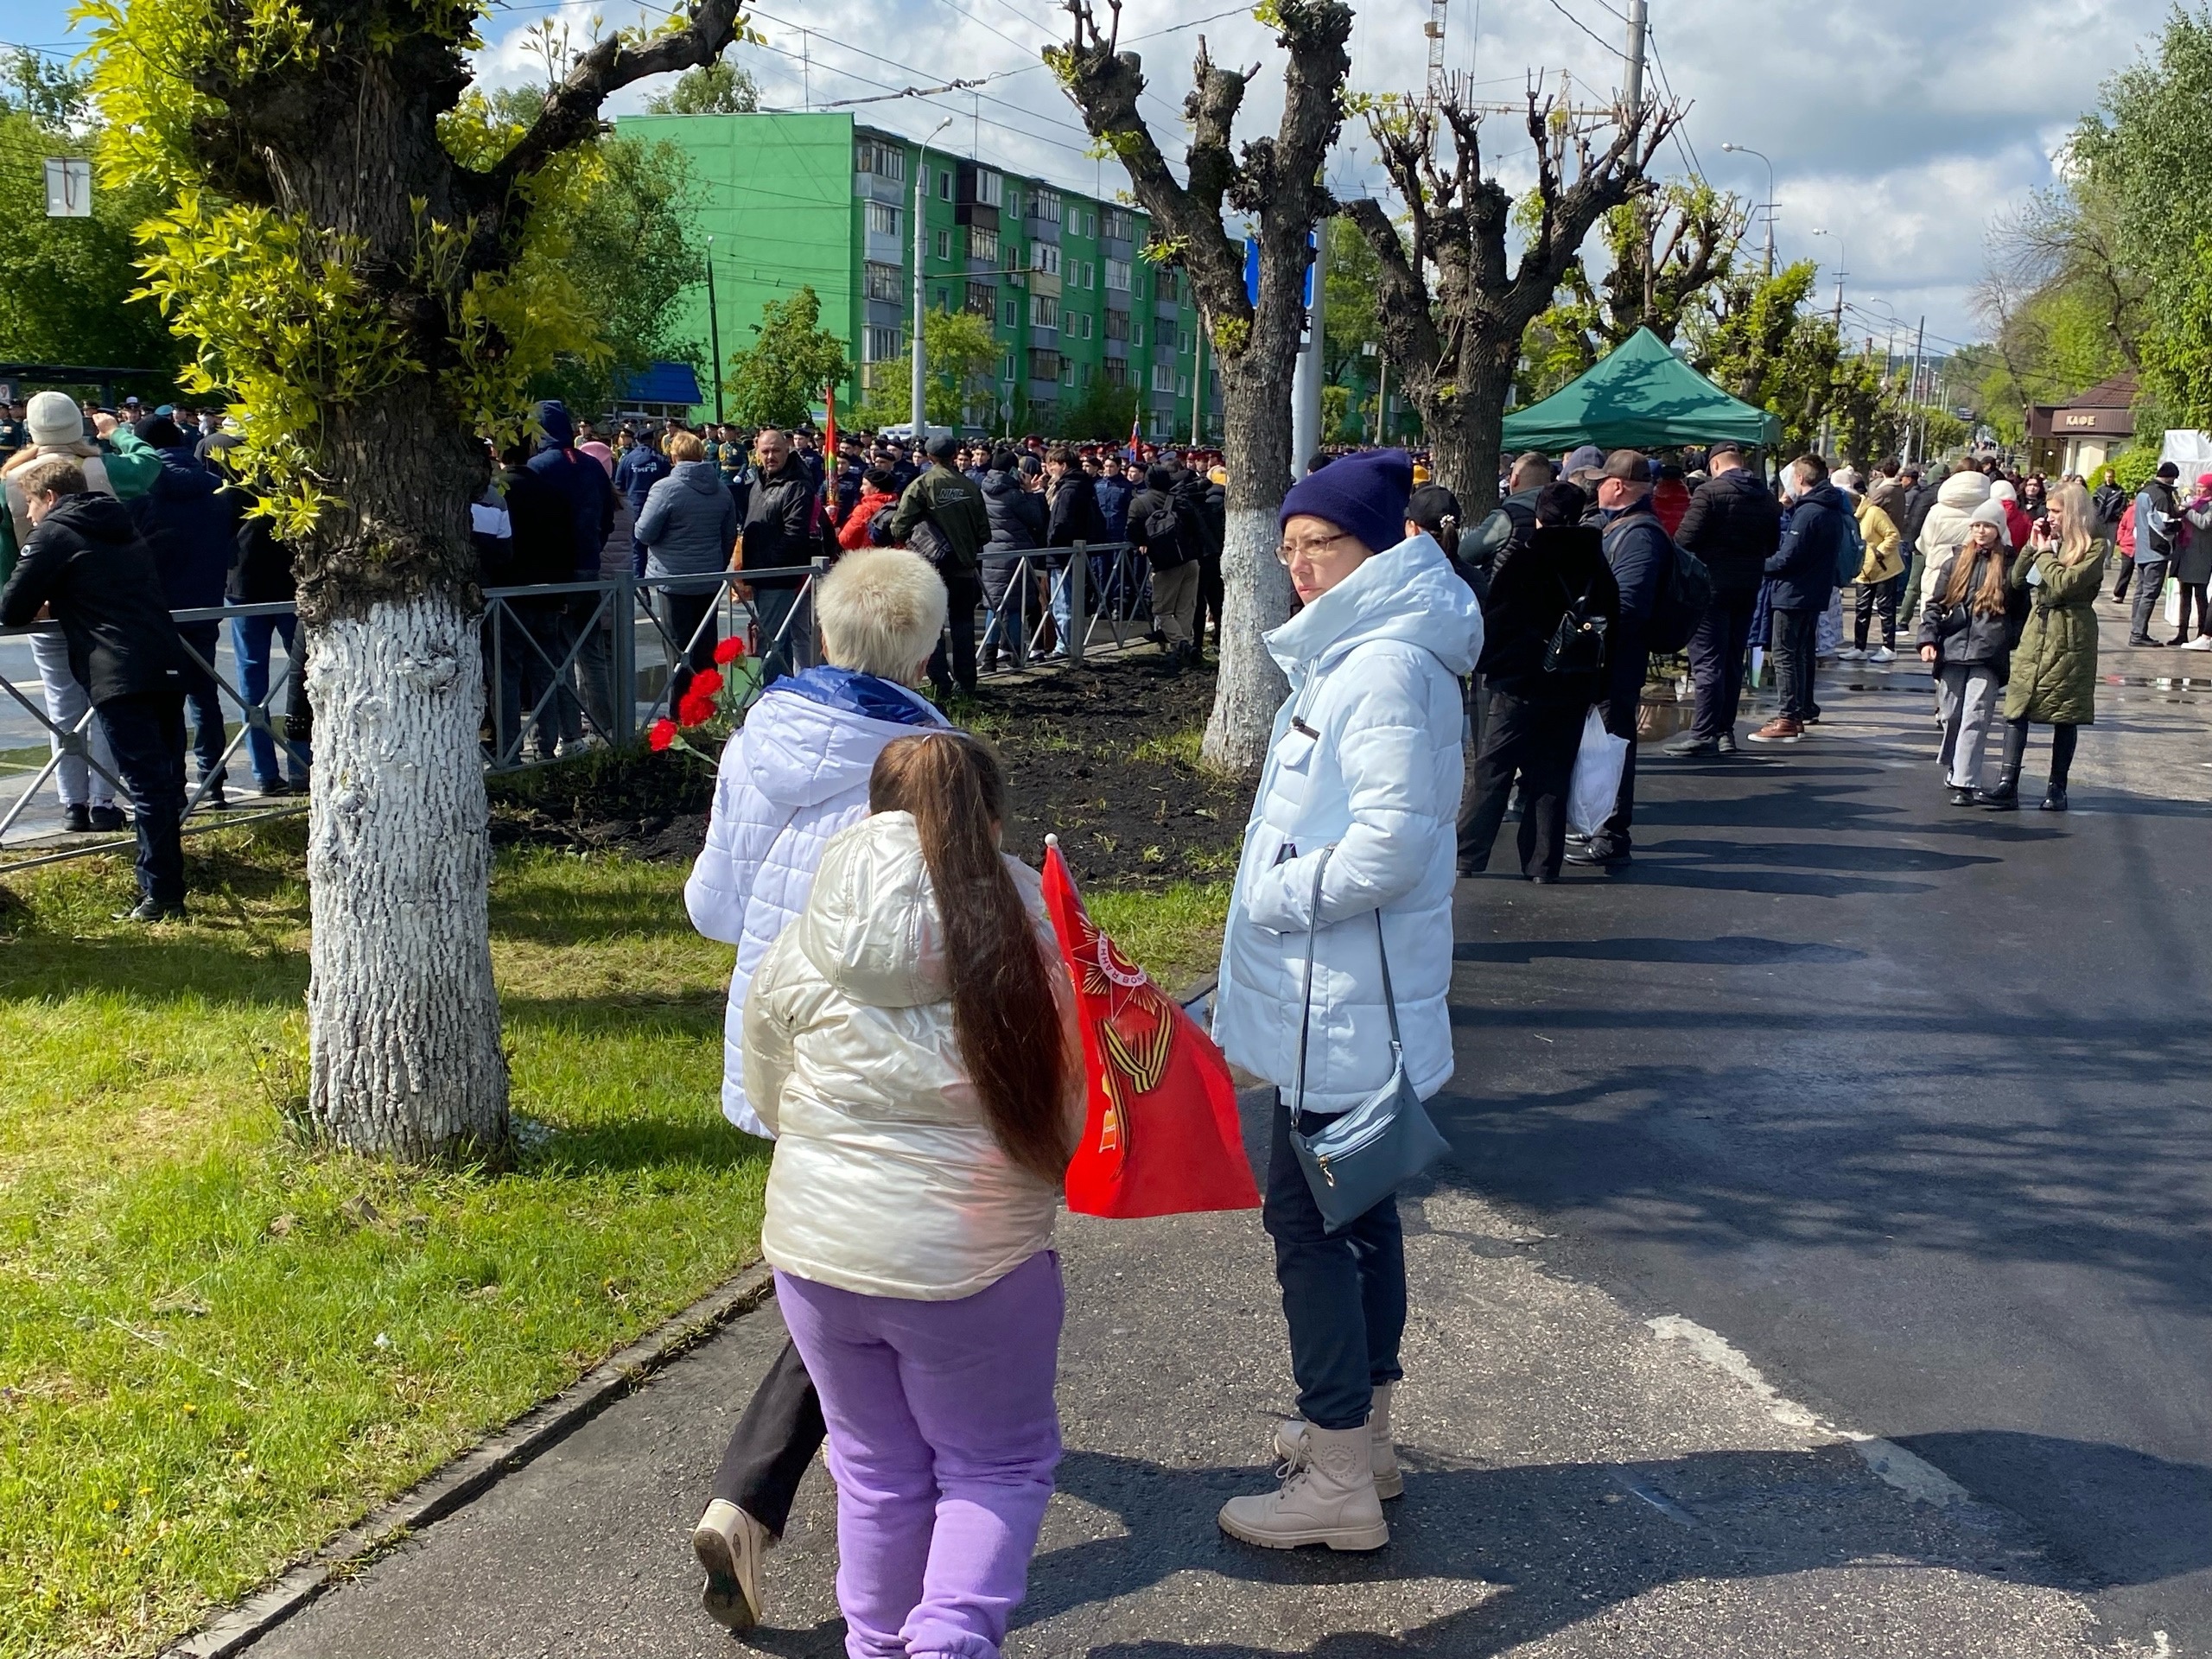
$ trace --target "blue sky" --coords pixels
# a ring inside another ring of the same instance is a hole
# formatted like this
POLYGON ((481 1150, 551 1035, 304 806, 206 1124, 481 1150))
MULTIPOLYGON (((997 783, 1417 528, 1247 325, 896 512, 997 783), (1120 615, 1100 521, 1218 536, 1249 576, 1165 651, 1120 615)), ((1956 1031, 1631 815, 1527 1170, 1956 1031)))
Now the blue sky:
MULTIPOLYGON (((1651 82, 1692 105, 1681 142, 1662 156, 1670 172, 1700 166, 1716 184, 1764 197, 1767 174, 1758 161, 1721 152, 1724 142, 1756 147, 1774 160, 1780 255, 1818 258, 1828 296, 1840 251, 1856 330, 1885 338, 1890 315, 1910 326, 1923 312, 1937 340, 1977 337, 1968 294, 1983 265, 1983 236, 1991 219, 2051 179, 2051 157, 2106 77, 2148 43, 2167 12, 2167 0, 1650 0, 1656 60, 1651 82)), ((858 105, 856 115, 918 136, 948 114, 957 118, 944 141, 1007 166, 1113 192, 1119 169, 1088 159, 1079 124, 1035 56, 1065 16, 1048 0, 765 0, 753 19, 767 43, 739 50, 772 106, 794 109, 989 74, 979 92, 858 105)), ((1477 82, 1477 97, 1516 99, 1529 72, 1568 73, 1580 97, 1608 98, 1620 74, 1618 0, 1452 0, 1446 26, 1447 67, 1477 82)), ((1205 35, 1217 60, 1274 67, 1281 56, 1249 14, 1210 4, 1127 0, 1122 31, 1144 54, 1162 145, 1179 154, 1177 121, 1198 35, 1205 35)), ((1370 92, 1418 89, 1425 73, 1427 0, 1373 0, 1357 7, 1351 84, 1370 92)), ((524 43, 530 27, 554 19, 582 41, 596 16, 619 25, 639 15, 633 6, 536 3, 503 8, 486 22, 483 75, 506 83, 543 73, 524 43)), ((67 0, 0 0, 0 40, 67 51, 67 0)), ((1370 143, 1350 127, 1332 162, 1331 182, 1344 195, 1380 188, 1370 143)), ((1527 138, 1510 116, 1497 118, 1497 165, 1510 183, 1526 178, 1527 138)), ((1271 124, 1280 105, 1262 77, 1248 103, 1248 131, 1271 124)), ((650 88, 638 88, 615 106, 634 109, 650 88)))

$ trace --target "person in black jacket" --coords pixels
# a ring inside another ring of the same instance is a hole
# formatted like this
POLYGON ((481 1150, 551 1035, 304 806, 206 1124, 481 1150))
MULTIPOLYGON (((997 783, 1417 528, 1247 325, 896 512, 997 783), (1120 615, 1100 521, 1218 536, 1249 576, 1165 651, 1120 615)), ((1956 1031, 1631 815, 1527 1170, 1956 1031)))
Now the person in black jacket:
POLYGON ((1596 529, 1580 524, 1586 498, 1577 486, 1557 482, 1537 492, 1535 524, 1514 556, 1496 570, 1484 602, 1484 642, 1478 668, 1487 695, 1486 728, 1471 789, 1458 826, 1458 868, 1462 877, 1484 872, 1517 779, 1525 800, 1516 843, 1523 875, 1541 884, 1557 880, 1566 849, 1566 798, 1586 716, 1592 703, 1606 694, 1609 671, 1600 648, 1592 660, 1559 662, 1551 652, 1566 619, 1600 623, 1609 638, 1620 610, 1618 588, 1596 529))
POLYGON ((1939 758, 1953 805, 1975 806, 1986 740, 2002 698, 2013 644, 2025 613, 2027 590, 2007 583, 2011 558, 2003 543, 2005 522, 2001 505, 1991 499, 1975 509, 1966 541, 1940 568, 1930 598, 1921 612, 1917 634, 1920 656, 1936 678, 1943 735, 1939 758))
POLYGON ((1655 468, 1641 453, 1623 449, 1611 453, 1600 471, 1597 502, 1602 518, 1604 550, 1619 590, 1618 613, 1609 636, 1608 680, 1602 701, 1607 731, 1629 741, 1614 810, 1599 832, 1567 852, 1569 861, 1605 867, 1630 861, 1637 753, 1637 712, 1649 661, 1645 633, 1673 565, 1674 544, 1654 511, 1650 500, 1655 468))
MULTIPOLYGON (((284 682, 284 742, 281 757, 271 728, 248 722, 246 748, 257 789, 264 798, 305 792, 309 787, 311 726, 306 693, 302 643, 296 614, 285 612, 232 618, 231 631, 239 692, 254 706, 270 701, 274 639, 282 639, 288 664, 284 682)), ((290 548, 276 537, 273 519, 251 512, 257 498, 252 491, 232 478, 226 491, 237 502, 236 557, 226 587, 226 601, 242 606, 293 603, 296 595, 290 548)), ((207 464, 228 474, 224 457, 238 441, 219 432, 202 442, 207 464)), ((273 728, 276 711, 267 709, 273 728)))
MULTIPOLYGON (((223 492, 224 479, 194 455, 192 444, 171 419, 156 415, 138 423, 137 435, 160 455, 161 467, 145 493, 128 504, 137 530, 154 558, 167 604, 172 611, 221 607, 229 572, 237 553, 237 501, 223 492)), ((226 806, 224 757, 228 739, 219 686, 212 672, 194 664, 188 669, 185 690, 192 717, 202 802, 214 809, 226 806)), ((178 625, 178 633, 203 664, 214 664, 220 621, 205 619, 178 625)))
POLYGON ((1206 486, 1201 505, 1203 527, 1211 551, 1200 560, 1199 589, 1193 625, 1193 661, 1202 661, 1208 618, 1211 619, 1215 653, 1217 660, 1221 649, 1225 588, 1221 565, 1225 550, 1226 493, 1226 467, 1216 466, 1206 474, 1206 486))
POLYGON ((185 891, 180 830, 185 801, 183 696, 192 665, 163 600, 157 568, 127 508, 113 497, 89 493, 83 470, 72 460, 51 456, 33 462, 16 474, 34 527, 0 595, 0 626, 24 627, 48 613, 67 639, 72 673, 87 688, 135 809, 140 903, 120 919, 149 922, 183 918, 185 891))
MULTIPOLYGON (((740 532, 740 568, 753 570, 808 565, 821 549, 814 518, 817 485, 810 470, 793 448, 789 435, 776 428, 762 428, 755 438, 755 474, 740 532)), ((794 575, 762 580, 747 576, 745 586, 752 600, 759 631, 765 683, 803 666, 812 631, 803 623, 788 623, 806 576, 794 575)))
POLYGON ((1025 561, 1042 545, 1047 525, 1047 507, 1041 492, 1041 469, 1033 459, 1002 448, 991 455, 981 487, 990 537, 982 551, 981 569, 983 599, 989 617, 982 642, 982 671, 995 671, 1003 654, 1019 667, 1027 658, 1029 582, 1025 561))
POLYGON ((1855 518, 1847 499, 1828 481, 1828 467, 1820 456, 1807 454, 1784 469, 1784 486, 1793 504, 1778 551, 1766 561, 1765 573, 1771 581, 1773 652, 1781 705, 1775 718, 1749 737, 1762 743, 1791 743, 1801 740, 1804 726, 1819 716, 1814 693, 1816 626, 1834 590, 1855 518))
MULTIPOLYGON (((492 674, 499 689, 493 743, 498 760, 505 765, 521 758, 526 733, 535 726, 537 759, 553 759, 563 732, 581 729, 582 712, 571 679, 560 671, 573 639, 569 628, 564 595, 518 596, 507 600, 505 621, 491 635, 492 674)), ((499 487, 509 519, 507 582, 523 588, 572 581, 576 544, 574 517, 569 499, 531 461, 527 446, 518 442, 503 451, 499 487)))
POLYGON ((1708 479, 1695 490, 1674 540, 1703 562, 1713 578, 1713 601, 1687 644, 1696 711, 1691 727, 1662 747, 1662 753, 1677 757, 1736 753, 1735 734, 1751 626, 1766 561, 1780 544, 1780 506, 1734 442, 1723 442, 1707 451, 1708 479))
POLYGON ((1179 672, 1196 655, 1194 627, 1203 546, 1201 531, 1175 498, 1173 468, 1156 463, 1147 470, 1145 488, 1134 496, 1129 503, 1128 534, 1132 543, 1144 549, 1151 570, 1151 605, 1155 630, 1166 652, 1169 670, 1179 672))
MULTIPOLYGON (((1048 512, 1045 545, 1049 548, 1069 548, 1080 542, 1091 548, 1109 540, 1092 477, 1084 469, 1075 448, 1064 443, 1051 449, 1045 462, 1046 493, 1048 512)), ((1055 622, 1056 641, 1048 658, 1063 659, 1068 655, 1072 624, 1071 578, 1060 574, 1069 563, 1064 560, 1052 562, 1052 612, 1055 622)), ((1098 584, 1092 573, 1103 562, 1085 556, 1086 619, 1096 612, 1098 584)))

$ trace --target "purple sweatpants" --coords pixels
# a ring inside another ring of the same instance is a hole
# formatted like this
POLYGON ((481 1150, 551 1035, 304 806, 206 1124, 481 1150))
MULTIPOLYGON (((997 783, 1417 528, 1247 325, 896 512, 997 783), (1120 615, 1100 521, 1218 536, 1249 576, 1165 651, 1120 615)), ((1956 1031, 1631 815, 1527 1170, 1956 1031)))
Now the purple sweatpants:
POLYGON ((1056 1255, 1044 1250, 979 1294, 956 1301, 921 1301, 861 1295, 779 1272, 775 1281, 783 1318, 819 1394, 829 1433, 827 1459, 838 1491, 840 1566, 836 1582, 850 1659, 997 1659, 1011 1612, 1020 1600, 1061 1449, 1053 1391, 1064 1297, 1056 1255))

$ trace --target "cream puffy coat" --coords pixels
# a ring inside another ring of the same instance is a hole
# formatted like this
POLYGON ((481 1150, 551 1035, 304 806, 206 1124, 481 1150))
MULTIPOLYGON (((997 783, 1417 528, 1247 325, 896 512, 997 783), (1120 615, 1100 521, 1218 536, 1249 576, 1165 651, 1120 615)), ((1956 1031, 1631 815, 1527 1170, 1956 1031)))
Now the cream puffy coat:
POLYGON ((1464 775, 1462 677, 1479 660, 1484 631, 1480 607, 1433 540, 1423 533, 1370 559, 1265 639, 1289 680, 1245 837, 1228 918, 1215 1004, 1214 1035, 1231 1061, 1287 1090, 1294 1078, 1315 868, 1329 848, 1314 943, 1313 1018, 1305 1107, 1313 1112, 1344 1112, 1390 1079, 1391 1055, 1375 914, 1381 912, 1409 1078, 1424 1099, 1446 1082, 1454 1066, 1447 999, 1452 965, 1457 812, 1464 775))
POLYGON ((1981 473, 1967 471, 1952 474, 1939 485, 1937 497, 1923 521, 1915 545, 1925 560, 1921 597, 1923 605, 1932 601, 1940 569, 1965 541, 1973 511, 1990 497, 1990 480, 1981 473))
MULTIPOLYGON (((913 817, 896 812, 874 816, 835 836, 825 849, 804 910, 769 949, 753 977, 744 1016, 747 1095, 778 1141, 767 1186, 762 1252, 777 1269, 856 1294, 912 1300, 956 1300, 981 1292, 1050 1244, 1061 1189, 1009 1160, 990 1132, 957 1046, 943 934, 913 817)), ((1007 860, 1058 969, 1035 872, 1007 860)), ((1055 971, 1066 1044, 1079 1054, 1065 974, 1055 971)), ((1082 1066, 1070 1064, 1069 1139, 1081 1122, 1082 1066)))

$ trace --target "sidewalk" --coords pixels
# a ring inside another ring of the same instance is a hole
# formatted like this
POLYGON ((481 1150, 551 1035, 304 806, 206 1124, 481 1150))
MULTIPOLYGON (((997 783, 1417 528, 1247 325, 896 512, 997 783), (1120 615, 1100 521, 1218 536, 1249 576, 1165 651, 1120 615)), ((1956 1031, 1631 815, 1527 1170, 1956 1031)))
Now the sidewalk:
MULTIPOLYGON (((1268 1425, 1292 1399, 1269 1249, 1254 1214, 1127 1224, 1069 1219, 1060 1234, 1071 1303, 1059 1387, 1068 1454, 1009 1654, 1231 1659, 1294 1655, 1726 1656, 2043 1656, 2108 1654, 2075 1587, 2018 1524, 1883 1441, 1857 1446, 1774 1392, 1720 1339, 1679 1320, 1639 1319, 1603 1293, 1554 1276, 1516 1221, 1459 1188, 1446 1179, 1405 1202, 1412 1302, 1399 1421, 1408 1481, 1388 1549, 1372 1557, 1255 1551, 1222 1538, 1212 1518, 1224 1498, 1266 1482, 1268 1425)), ((527 1656, 836 1656, 843 1650, 834 1597, 834 1493, 817 1463, 785 1543, 770 1556, 770 1628, 734 1642, 701 1614, 686 1539, 727 1433, 782 1338, 772 1304, 741 1321, 479 1500, 329 1594, 251 1649, 257 1659, 505 1659, 527 1656)), ((1248 1137, 1260 1127, 1261 1097, 1246 1097, 1248 1137)))

